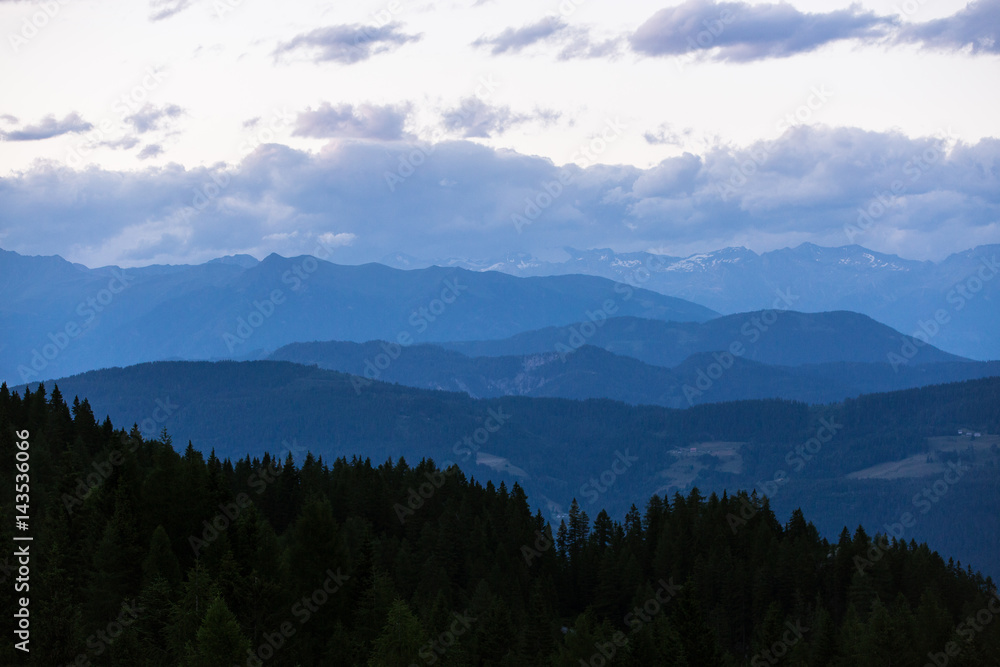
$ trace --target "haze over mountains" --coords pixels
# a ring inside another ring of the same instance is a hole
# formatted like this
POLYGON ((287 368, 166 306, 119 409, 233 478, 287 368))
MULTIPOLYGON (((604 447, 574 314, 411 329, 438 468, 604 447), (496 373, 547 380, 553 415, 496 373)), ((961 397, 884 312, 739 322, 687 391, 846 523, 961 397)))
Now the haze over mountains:
POLYGON ((449 348, 451 344, 424 344, 399 349, 384 340, 360 343, 334 341, 289 344, 272 353, 267 359, 294 362, 357 375, 355 385, 359 390, 375 379, 421 388, 464 392, 475 398, 514 396, 560 397, 574 399, 607 398, 630 403, 682 408, 697 404, 749 399, 782 398, 812 403, 834 402, 868 393, 888 391, 1000 375, 1000 362, 943 361, 894 367, 887 362, 836 362, 796 365, 763 364, 743 357, 728 357, 717 352, 697 352, 672 368, 646 363, 626 354, 617 354, 589 344, 567 354, 552 350, 520 354, 470 357, 449 348))
POLYGON ((0 377, 12 381, 49 378, 91 369, 165 359, 247 358, 292 342, 335 339, 361 342, 381 338, 405 342, 502 338, 527 330, 576 322, 588 312, 606 309, 613 314, 674 321, 704 321, 718 314, 697 304, 593 276, 560 276, 523 279, 496 272, 484 273, 437 267, 407 272, 375 264, 340 266, 310 257, 284 258, 273 254, 258 264, 238 256, 195 266, 153 266, 122 270, 112 267, 90 269, 53 257, 27 257, 4 251, 0 255, 0 332, 5 346, 0 350, 0 377))
POLYGON ((861 313, 910 335, 920 330, 920 322, 932 319, 936 311, 943 308, 951 320, 933 336, 933 344, 958 355, 980 360, 1000 358, 1000 337, 987 333, 1000 328, 999 281, 993 280, 1000 268, 1000 245, 985 245, 951 255, 940 262, 916 261, 873 251, 857 245, 833 248, 806 244, 759 254, 745 248, 727 248, 680 258, 643 252, 619 253, 607 249, 581 250, 565 247, 565 261, 545 261, 523 254, 478 260, 461 259, 421 260, 398 253, 387 256, 382 262, 402 268, 417 268, 431 263, 483 271, 499 271, 522 276, 574 273, 603 276, 694 301, 725 314, 770 308, 777 290, 789 290, 799 298, 794 309, 809 312, 845 310, 861 313))
MULTIPOLYGON (((778 308, 783 311, 852 310, 931 342, 911 360, 917 363, 958 359, 932 350, 931 346, 971 359, 1000 359, 1000 337, 988 334, 1000 325, 991 270, 996 246, 985 246, 952 256, 939 264, 903 260, 856 247, 829 248, 807 245, 760 255, 737 248, 681 259, 644 253, 578 252, 566 263, 541 263, 523 258, 499 263, 401 270, 375 264, 345 267, 306 256, 297 258, 230 256, 199 265, 88 268, 53 257, 30 257, 0 250, 0 335, 0 376, 15 381, 49 378, 97 368, 164 359, 261 358, 290 343, 335 340, 359 342, 382 339, 409 342, 495 341, 524 334, 511 342, 454 347, 475 356, 516 355, 554 350, 553 327, 629 316, 666 323, 703 323, 725 312, 778 308)), ((643 343, 616 323, 600 328, 589 343, 657 365, 674 366, 696 352, 725 350, 733 341, 744 340, 743 326, 757 327, 749 315, 721 318, 697 333, 679 324, 643 343)), ((868 326, 855 316, 833 314, 815 320, 827 338, 788 346, 786 336, 765 335, 746 359, 786 365, 840 361, 885 362, 883 346, 870 347, 866 358, 843 357, 837 351, 868 326), (757 357, 769 346, 785 355, 780 358, 757 357)), ((775 322, 776 329, 788 328, 798 315, 787 315, 775 322)), ((886 341, 898 335, 886 328, 880 335, 886 341)), ((635 321, 631 327, 663 326, 635 321)), ((397 255, 396 263, 414 263, 397 255)))

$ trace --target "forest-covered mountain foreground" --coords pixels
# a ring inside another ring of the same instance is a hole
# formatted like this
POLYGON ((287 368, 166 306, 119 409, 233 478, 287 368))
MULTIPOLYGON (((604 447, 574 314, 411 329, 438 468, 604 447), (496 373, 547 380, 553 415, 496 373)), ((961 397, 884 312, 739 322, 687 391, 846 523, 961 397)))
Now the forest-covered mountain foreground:
POLYGON ((163 665, 208 666, 611 665, 936 665, 995 666, 1000 652, 1000 600, 993 582, 911 541, 844 529, 836 543, 827 542, 799 511, 779 519, 757 494, 652 496, 618 523, 602 511, 591 519, 575 502, 566 521, 554 528, 532 513, 522 487, 476 483, 455 466, 443 471, 427 459, 414 466, 402 460, 286 458, 206 459, 191 444, 179 455, 165 430, 156 440, 97 421, 87 399, 67 405, 58 390, 12 393, 0 387, 0 480, 5 490, 0 511, 0 538, 29 555, 3 557, 0 577, 18 593, 1 597, 4 616, 17 632, 0 649, 3 665, 163 665), (30 508, 14 496, 14 483, 29 485, 30 508), (13 535, 21 513, 29 528, 13 535))

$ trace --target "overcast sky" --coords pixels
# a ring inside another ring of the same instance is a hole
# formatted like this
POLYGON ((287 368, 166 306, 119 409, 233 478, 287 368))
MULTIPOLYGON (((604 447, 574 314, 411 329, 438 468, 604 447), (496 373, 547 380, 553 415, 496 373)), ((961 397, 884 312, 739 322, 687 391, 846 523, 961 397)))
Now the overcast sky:
POLYGON ((1000 238, 1000 0, 967 3, 944 0, 745 2, 610 2, 599 0, 503 0, 275 3, 258 0, 51 0, 0 0, 0 247, 26 254, 57 254, 86 265, 192 263, 227 254, 312 253, 320 242, 335 249, 331 261, 360 264, 400 251, 422 258, 489 258, 520 251, 555 260, 564 246, 657 251, 679 255, 741 245, 760 252, 808 241, 833 247, 853 243, 910 258, 934 259, 1000 238))

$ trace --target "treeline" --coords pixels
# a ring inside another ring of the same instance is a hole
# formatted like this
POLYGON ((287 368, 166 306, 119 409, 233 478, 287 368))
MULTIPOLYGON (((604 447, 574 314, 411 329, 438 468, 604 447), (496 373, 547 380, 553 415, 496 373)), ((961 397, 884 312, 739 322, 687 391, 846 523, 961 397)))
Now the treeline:
MULTIPOLYGON (((591 520, 574 502, 567 521, 554 529, 530 509, 523 489, 470 480, 456 467, 441 471, 429 459, 412 466, 400 459, 375 465, 368 459, 294 459, 290 452, 234 461, 203 455, 189 443, 180 455, 166 432, 151 440, 97 420, 87 400, 66 403, 57 389, 14 394, 0 386, 0 482, 4 486, 0 539, 13 545, 16 432, 29 431, 31 483, 30 655, 18 652, 10 641, 0 647, 0 664, 71 665, 298 666, 521 665, 921 665, 936 659, 958 666, 993 665, 1000 650, 1000 602, 993 583, 917 544, 845 529, 836 543, 827 543, 798 511, 783 525, 764 498, 746 495, 653 497, 618 523, 602 511, 591 520)), ((12 624, 15 596, 3 595, 3 617, 12 624)), ((10 561, 0 560, 8 588, 17 574, 10 561)))

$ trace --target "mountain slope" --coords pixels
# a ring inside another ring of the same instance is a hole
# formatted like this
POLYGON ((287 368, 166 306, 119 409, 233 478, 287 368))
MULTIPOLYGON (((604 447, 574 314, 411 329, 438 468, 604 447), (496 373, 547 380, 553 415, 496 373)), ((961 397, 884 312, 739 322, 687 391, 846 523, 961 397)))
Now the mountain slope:
POLYGON ((814 313, 774 310, 725 316, 702 323, 661 322, 633 317, 616 317, 592 326, 586 323, 527 332, 503 340, 487 341, 443 342, 442 346, 470 356, 491 356, 531 354, 553 351, 567 351, 585 343, 598 346, 620 355, 633 357, 650 364, 668 367, 676 366, 693 354, 730 350, 735 344, 744 359, 761 363, 790 366, 835 362, 866 362, 873 363, 898 361, 897 365, 964 360, 903 335, 863 315, 846 312, 814 313), (911 350, 912 344, 913 358, 905 357, 911 350))
POLYGON ((587 344, 569 355, 553 351, 511 356, 471 357, 431 344, 402 347, 383 341, 360 343, 332 341, 288 344, 273 353, 268 359, 298 363, 413 387, 465 392, 478 399, 511 395, 556 397, 576 399, 605 398, 626 402, 679 408, 702 403, 764 398, 781 398, 813 403, 828 403, 872 392, 888 391, 1000 375, 1000 362, 942 362, 893 368, 889 363, 837 362, 790 367, 763 364, 739 358, 716 377, 717 358, 711 353, 696 353, 671 369, 655 366, 587 344))
MULTIPOLYGON (((806 243, 794 248, 786 248, 758 254, 745 248, 729 248, 680 258, 643 252, 617 253, 608 249, 580 250, 567 247, 565 261, 542 261, 525 254, 477 261, 440 260, 433 263, 479 270, 503 271, 515 275, 548 275, 578 273, 603 276, 700 303, 726 314, 769 308, 778 291, 792 291, 799 299, 793 306, 803 312, 846 310, 865 314, 908 335, 922 330, 921 323, 931 321, 942 310, 948 321, 930 336, 936 346, 973 359, 1000 359, 1000 337, 988 333, 1000 329, 1000 280, 994 280, 999 270, 1000 245, 986 245, 955 254, 939 262, 917 261, 884 254, 856 245, 828 248, 806 243)), ((429 264, 413 258, 390 256, 383 261, 418 266, 429 264)))
POLYGON ((698 486, 702 493, 754 487, 772 497, 772 506, 784 516, 799 506, 812 508, 819 528, 834 535, 846 524, 860 521, 873 532, 907 511, 917 513, 911 498, 943 476, 954 462, 964 466, 962 475, 907 534, 994 573, 1000 572, 1000 483, 1000 377, 868 396, 837 404, 813 407, 786 401, 743 401, 675 410, 607 401, 514 397, 476 401, 464 394, 422 390, 376 382, 357 392, 351 376, 284 362, 254 362, 164 362, 91 372, 58 381, 64 397, 87 397, 97 416, 109 414, 116 423, 136 424, 150 436, 167 427, 179 449, 189 440, 203 451, 235 459, 269 450, 302 458, 308 449, 325 457, 362 455, 374 460, 433 457, 438 464, 454 462, 475 477, 520 482, 534 502, 558 519, 576 496, 590 514, 605 506, 614 516, 623 516, 629 505, 656 492, 669 496, 698 486), (951 515, 961 510, 978 530, 957 533, 951 515), (979 439, 955 435, 960 428, 982 433, 979 439), (903 471, 901 476, 886 476, 878 466, 903 471))
POLYGON ((568 324, 599 310, 664 320, 703 321, 717 313, 689 302, 590 276, 565 276, 523 279, 499 273, 479 273, 435 267, 405 272, 380 265, 340 266, 309 257, 289 258, 271 255, 258 264, 240 256, 195 266, 154 266, 120 271, 114 267, 90 270, 56 258, 25 257, 5 251, 0 256, 0 332, 5 347, 0 348, 0 377, 20 381, 48 378, 89 369, 161 359, 249 358, 298 340, 333 339, 362 341, 376 339, 427 341, 501 338, 540 327, 568 324))

